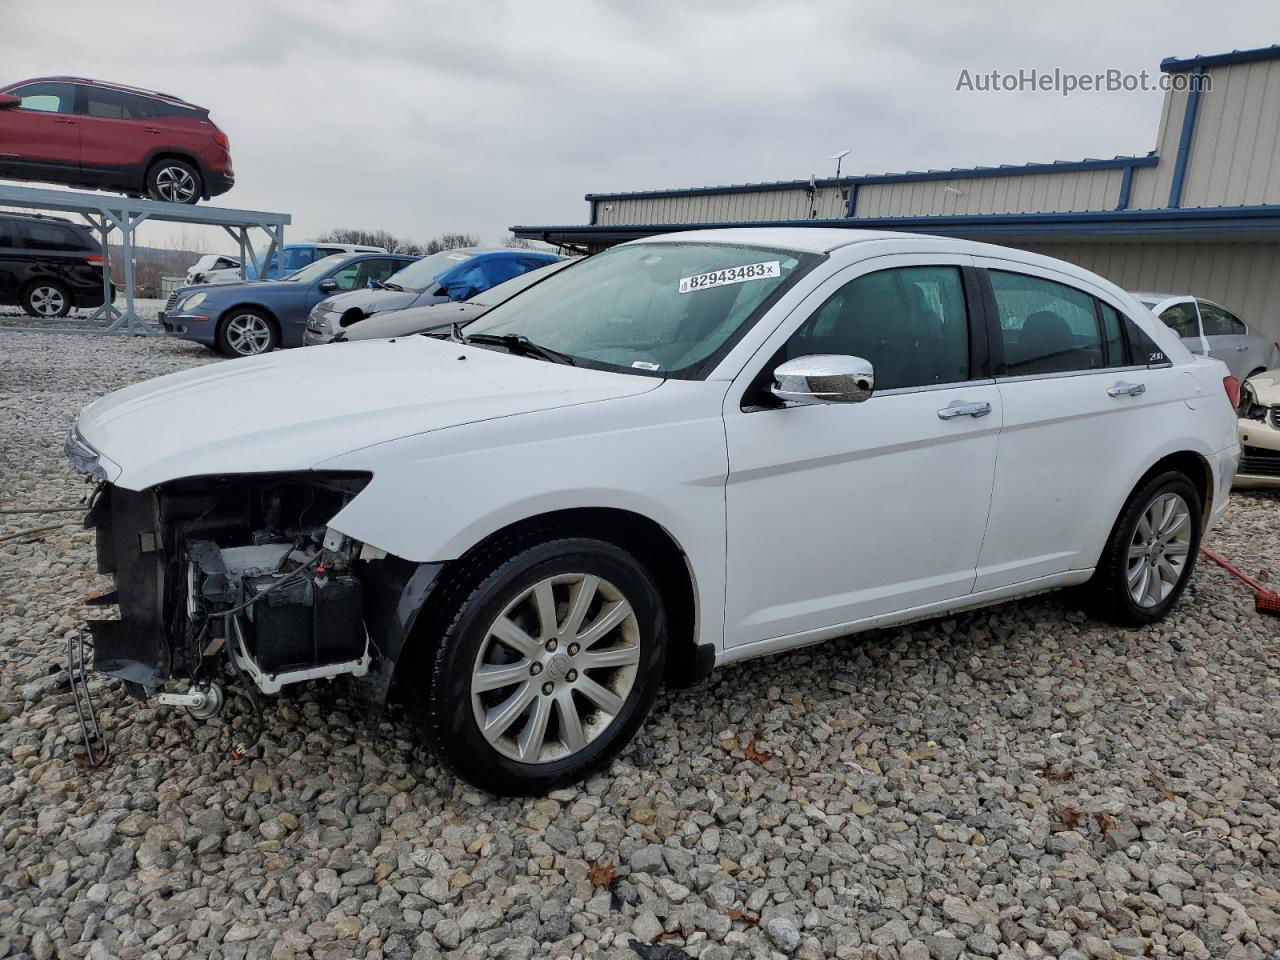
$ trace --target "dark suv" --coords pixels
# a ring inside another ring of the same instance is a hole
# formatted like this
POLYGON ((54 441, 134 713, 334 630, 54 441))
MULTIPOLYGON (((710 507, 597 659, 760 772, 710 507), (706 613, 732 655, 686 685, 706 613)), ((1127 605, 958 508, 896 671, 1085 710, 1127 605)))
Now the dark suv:
POLYGON ((104 266, 101 246, 86 226, 60 218, 37 215, 0 214, 0 305, 20 305, 27 314, 45 319, 62 317, 72 308, 102 306, 104 294, 103 274, 104 266))
POLYGON ((81 78, 60 76, 23 81, 0 88, 0 177, 51 182, 78 187, 101 188, 159 200, 191 204, 228 191, 235 184, 227 136, 213 124, 206 109, 164 94, 81 78))

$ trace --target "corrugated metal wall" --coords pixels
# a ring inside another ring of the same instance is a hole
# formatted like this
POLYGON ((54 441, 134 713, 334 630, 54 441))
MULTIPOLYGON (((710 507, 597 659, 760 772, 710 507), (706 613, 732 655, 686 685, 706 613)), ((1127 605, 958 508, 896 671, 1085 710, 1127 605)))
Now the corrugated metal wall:
POLYGON ((737 222, 810 219, 811 208, 816 207, 818 218, 836 218, 845 216, 846 202, 844 190, 831 187, 819 188, 812 207, 806 189, 752 191, 748 189, 730 194, 697 194, 662 197, 637 197, 601 200, 594 203, 597 225, 614 225, 737 222))
POLYGON ((1280 146, 1280 61, 1270 60, 1212 68, 1212 89, 1201 94, 1192 149, 1185 177, 1182 207, 1280 203, 1280 162, 1275 159, 1280 146))
POLYGON ((1119 200, 1123 170, 1106 170, 911 181, 885 184, 864 184, 858 189, 856 217, 869 217, 1058 212, 1114 209, 1119 200))
POLYGON ((1015 244, 1020 248, 1072 262, 1103 276, 1130 291, 1189 292, 1223 304, 1268 338, 1280 341, 1280 244, 1276 243, 1065 243, 1015 244))

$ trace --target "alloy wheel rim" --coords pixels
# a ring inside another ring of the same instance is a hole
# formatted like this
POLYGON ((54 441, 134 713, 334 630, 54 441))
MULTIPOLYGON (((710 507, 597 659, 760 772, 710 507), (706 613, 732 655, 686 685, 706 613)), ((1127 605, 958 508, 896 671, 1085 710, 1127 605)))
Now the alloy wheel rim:
POLYGON ((618 588, 605 579, 583 572, 548 577, 521 592, 490 624, 474 662, 470 685, 475 722, 486 741, 503 756, 525 764, 544 764, 564 759, 582 751, 616 722, 637 680, 640 658, 640 629, 633 607, 618 588))
POLYGON ((227 340, 233 351, 241 355, 248 356, 265 352, 270 344, 271 332, 267 322, 263 318, 250 314, 234 316, 227 324, 227 340))
POLYGON ((65 306, 65 300, 61 292, 57 288, 45 286, 36 288, 30 296, 30 302, 33 309, 38 314, 42 316, 57 316, 65 306))
POLYGON ((1127 584, 1132 599, 1139 607, 1150 608, 1164 601, 1176 588, 1184 573, 1190 557, 1191 541, 1191 513, 1186 501, 1177 493, 1165 493, 1153 500, 1142 513, 1130 544, 1128 553, 1127 584))
POLYGON ((194 197, 196 188, 194 176, 186 169, 176 166, 166 166, 157 173, 156 180, 157 190, 164 199, 173 202, 186 203, 194 197))

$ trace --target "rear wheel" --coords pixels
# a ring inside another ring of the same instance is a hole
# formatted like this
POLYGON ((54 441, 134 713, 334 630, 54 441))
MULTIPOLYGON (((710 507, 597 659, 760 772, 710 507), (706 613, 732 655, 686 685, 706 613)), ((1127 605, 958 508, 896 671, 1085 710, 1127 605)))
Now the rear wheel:
POLYGON ((261 312, 247 308, 239 308, 229 312, 220 324, 217 336, 218 349, 225 355, 232 357, 254 356, 268 352, 279 345, 279 335, 274 321, 261 312))
POLYGON ((188 162, 175 159, 163 159, 154 164, 148 172, 146 180, 148 195, 151 199, 186 204, 195 204, 200 200, 202 193, 202 182, 198 170, 188 162))
POLYGON ((44 319, 60 318, 66 315, 71 307, 71 297, 66 287, 55 281, 38 281, 28 286, 23 292, 21 299, 21 307, 28 315, 44 319))
POLYGON ((539 544, 481 562, 458 589, 452 614, 426 658, 420 687, 410 697, 420 729, 432 750, 461 777, 490 792, 507 795, 537 794, 580 779, 607 763, 634 735, 650 710, 664 671, 666 632, 662 601, 648 572, 629 554, 613 544, 584 538, 568 538, 539 544))
POLYGON ((1202 502, 1196 488, 1184 474, 1171 471, 1150 478, 1133 493, 1119 516, 1089 586, 1098 614, 1120 625, 1144 625, 1163 619, 1181 595, 1194 568, 1201 535, 1202 502))

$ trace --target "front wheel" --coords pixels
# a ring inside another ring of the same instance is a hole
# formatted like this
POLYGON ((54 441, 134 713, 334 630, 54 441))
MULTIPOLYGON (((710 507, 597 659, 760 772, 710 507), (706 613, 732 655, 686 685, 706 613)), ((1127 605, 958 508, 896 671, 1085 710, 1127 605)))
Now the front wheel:
POLYGON ((1098 566, 1088 585, 1098 614, 1115 623, 1132 627, 1149 624, 1164 618, 1183 592, 1194 568, 1201 537, 1202 505, 1198 491, 1184 474, 1171 471, 1154 476, 1133 492, 1116 522, 1098 566))
POLYGON ((581 779, 607 763, 634 736, 650 709, 663 676, 667 627, 661 598, 649 574, 630 554, 610 543, 586 538, 567 538, 534 545, 480 564, 458 587, 452 612, 423 664, 422 688, 409 690, 418 725, 431 749, 461 777, 489 792, 504 795, 535 795, 581 779))
POLYGON ((279 345, 279 335, 275 324, 272 319, 257 311, 245 308, 232 311, 221 323, 217 335, 218 350, 229 357, 246 357, 266 353, 279 345))

